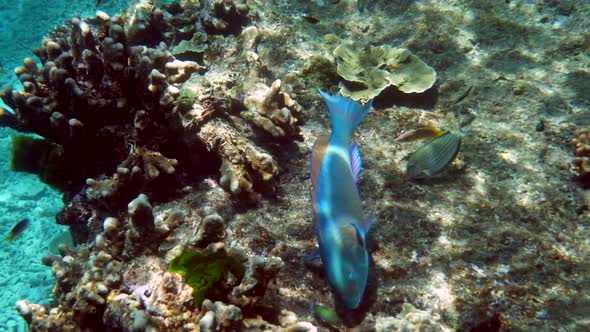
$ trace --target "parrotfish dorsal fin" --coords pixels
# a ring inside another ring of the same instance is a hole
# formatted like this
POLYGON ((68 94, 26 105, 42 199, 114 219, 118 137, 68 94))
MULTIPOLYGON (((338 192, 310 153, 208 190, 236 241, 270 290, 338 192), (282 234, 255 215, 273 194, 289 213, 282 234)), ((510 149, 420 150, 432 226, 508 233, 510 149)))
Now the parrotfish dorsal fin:
POLYGON ((355 182, 358 182, 360 175, 362 171, 362 161, 360 153, 360 151, 356 142, 353 142, 350 147, 350 151, 351 167, 353 176, 355 180, 355 182))

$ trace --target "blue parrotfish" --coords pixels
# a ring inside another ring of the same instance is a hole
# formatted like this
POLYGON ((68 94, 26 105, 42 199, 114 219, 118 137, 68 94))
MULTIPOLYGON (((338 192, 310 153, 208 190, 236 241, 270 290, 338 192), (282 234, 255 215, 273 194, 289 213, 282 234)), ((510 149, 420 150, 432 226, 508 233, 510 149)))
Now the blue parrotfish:
POLYGON ((358 307, 366 287, 369 263, 368 254, 366 247, 366 236, 370 227, 372 215, 368 218, 364 216, 357 184, 362 168, 362 162, 358 147, 350 138, 353 132, 372 108, 372 100, 363 105, 349 98, 333 96, 319 89, 330 112, 332 124, 332 135, 319 137, 313 147, 311 158, 311 196, 314 227, 318 239, 319 249, 315 254, 320 256, 329 282, 339 297, 348 308, 353 309, 358 307))

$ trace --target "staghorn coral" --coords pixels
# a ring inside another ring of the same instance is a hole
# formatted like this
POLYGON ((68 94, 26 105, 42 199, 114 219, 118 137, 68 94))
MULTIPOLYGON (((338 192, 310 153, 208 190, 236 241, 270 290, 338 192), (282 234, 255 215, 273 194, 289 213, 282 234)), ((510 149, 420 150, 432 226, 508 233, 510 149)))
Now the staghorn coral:
POLYGON ((273 181, 278 172, 278 165, 272 156, 261 148, 255 145, 253 141, 243 136, 238 130, 221 120, 214 119, 204 124, 198 134, 198 137, 206 144, 208 151, 213 152, 221 157, 222 163, 220 169, 221 175, 220 184, 234 195, 241 195, 246 197, 251 201, 258 201, 260 198, 258 192, 254 189, 263 190, 274 190, 274 185, 273 181), (255 189, 255 183, 260 187, 255 189))
POLYGON ((586 128, 578 131, 576 137, 572 139, 572 143, 575 148, 575 156, 573 160, 574 165, 576 173, 581 184, 586 187, 590 185, 590 128, 586 128))

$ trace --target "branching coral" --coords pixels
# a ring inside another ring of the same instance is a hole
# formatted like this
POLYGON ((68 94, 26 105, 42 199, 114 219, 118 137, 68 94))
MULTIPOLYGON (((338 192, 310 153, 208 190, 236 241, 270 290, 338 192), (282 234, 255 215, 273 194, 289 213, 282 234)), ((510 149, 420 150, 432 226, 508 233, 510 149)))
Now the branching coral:
MULTIPOLYGON (((130 32, 135 26, 129 24, 121 17, 110 18, 102 13, 93 22, 74 19, 69 27, 70 34, 69 38, 57 33, 53 39, 47 38, 35 52, 43 64, 40 69, 31 58, 26 59, 22 67, 17 68, 16 72, 24 87, 22 91, 5 91, 2 95, 3 100, 16 111, 14 115, 3 114, 3 124, 19 130, 36 133, 62 146, 64 165, 77 165, 68 172, 70 181, 68 191, 74 192, 82 186, 86 178, 105 173, 109 174, 129 153, 128 145, 137 144, 139 149, 154 146, 154 139, 169 139, 174 136, 173 121, 170 117, 173 102, 179 90, 173 85, 187 79, 190 74, 199 68, 195 63, 176 61, 163 43, 152 48, 136 44, 138 42, 130 32)), ((162 25, 162 10, 153 8, 135 22, 145 25, 147 19, 151 25, 162 25)), ((159 171, 146 165, 144 170, 148 180, 155 178, 159 171)), ((163 152, 140 153, 145 160, 163 152)), ((154 164, 146 161, 145 165, 154 164)))
POLYGON ((300 136, 298 122, 298 117, 301 112, 301 106, 295 101, 285 92, 280 90, 284 89, 281 80, 277 80, 269 87, 263 84, 258 84, 250 95, 246 99, 244 103, 248 110, 241 113, 242 116, 268 132, 275 138, 292 137, 296 137, 300 136))

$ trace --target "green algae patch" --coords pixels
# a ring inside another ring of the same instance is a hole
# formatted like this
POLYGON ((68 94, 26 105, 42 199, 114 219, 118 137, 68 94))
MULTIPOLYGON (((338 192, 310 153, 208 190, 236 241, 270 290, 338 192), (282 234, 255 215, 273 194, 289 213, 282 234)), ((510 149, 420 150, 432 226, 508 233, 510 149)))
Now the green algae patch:
MULTIPOLYGON (((392 85, 404 93, 421 93, 432 87, 436 80, 436 71, 405 48, 393 48, 387 45, 373 46, 347 40, 340 40, 340 44, 334 49, 333 54, 336 58, 338 75, 347 80, 339 84, 341 95, 357 100, 366 101, 378 96, 385 88, 392 85)), ((325 40, 330 43, 334 43, 340 39, 333 35, 327 35, 325 40)))
POLYGON ((11 137, 12 144, 11 159, 11 170, 19 172, 25 172, 37 174, 41 181, 60 191, 64 191, 68 181, 65 162, 63 158, 63 150, 61 146, 44 139, 40 139, 29 136, 21 135, 11 137))
POLYGON ((197 251, 191 252, 184 252, 171 261, 167 271, 179 273, 185 280, 187 284, 193 288, 193 301, 196 306, 200 306, 204 299, 208 299, 212 301, 223 300, 227 294, 224 282, 228 273, 232 274, 240 280, 244 277, 245 269, 243 265, 236 259, 228 255, 223 250, 215 253, 209 253, 197 251))

